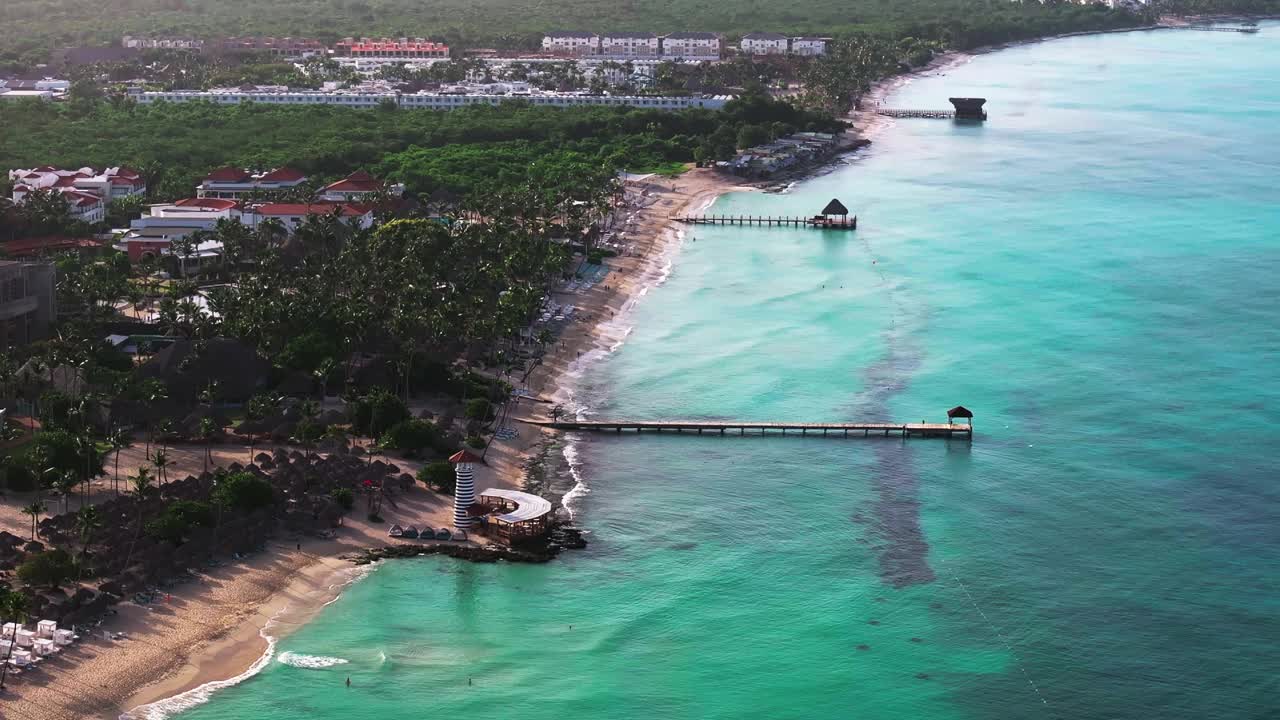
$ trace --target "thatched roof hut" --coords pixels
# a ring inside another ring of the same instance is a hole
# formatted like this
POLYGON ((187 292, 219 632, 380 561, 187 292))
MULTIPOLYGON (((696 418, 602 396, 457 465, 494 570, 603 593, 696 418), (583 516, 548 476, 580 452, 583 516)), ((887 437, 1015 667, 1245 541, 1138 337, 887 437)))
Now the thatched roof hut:
POLYGON ((837 199, 833 198, 824 208, 821 213, 822 215, 827 216, 835 215, 843 217, 849 215, 849 210, 837 199))

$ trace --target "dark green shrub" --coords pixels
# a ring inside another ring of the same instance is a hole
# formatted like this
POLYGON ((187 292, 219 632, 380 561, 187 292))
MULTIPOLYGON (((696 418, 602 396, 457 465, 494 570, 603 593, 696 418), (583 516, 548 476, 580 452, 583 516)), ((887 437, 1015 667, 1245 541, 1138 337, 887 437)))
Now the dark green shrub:
POLYGON ((401 422, 390 428, 382 437, 382 445, 390 449, 408 450, 415 451, 434 446, 437 441, 437 432, 435 426, 430 422, 419 419, 410 419, 401 422))
POLYGON ((330 497, 339 505, 348 511, 352 509, 354 505, 354 495, 350 489, 346 488, 336 488, 330 493, 330 497))
POLYGON ((451 463, 441 461, 427 464, 417 473, 417 479, 428 487, 439 492, 450 494, 454 494, 456 483, 455 471, 451 463))
POLYGON ((53 549, 36 554, 30 557, 17 568, 17 576, 24 584, 34 587, 57 587, 70 578, 75 574, 75 562, 71 555, 63 549, 53 549))
POLYGON ((481 449, 485 447, 486 442, 484 438, 476 433, 467 437, 466 444, 472 448, 477 449, 481 449))
POLYGON ((273 492, 271 486, 265 481, 248 472, 229 473, 218 479, 213 494, 216 501, 228 507, 251 511, 271 504, 273 500, 273 492))
POLYGON ((465 410, 465 417, 472 420, 485 420, 488 416, 490 408, 490 402, 485 398, 474 398, 467 402, 465 410))
POLYGON ((379 437, 392 427, 410 418, 409 410, 401 399, 384 389, 378 388, 353 402, 349 410, 353 429, 362 435, 372 437, 379 437))
POLYGON ((10 457, 4 467, 0 469, 0 473, 3 473, 4 487, 13 492, 28 492, 37 489, 36 478, 25 458, 10 457))

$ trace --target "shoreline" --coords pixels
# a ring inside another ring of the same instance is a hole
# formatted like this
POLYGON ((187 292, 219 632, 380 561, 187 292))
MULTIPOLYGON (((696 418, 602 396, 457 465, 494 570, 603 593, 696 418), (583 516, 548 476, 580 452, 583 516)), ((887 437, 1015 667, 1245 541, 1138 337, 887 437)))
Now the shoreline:
MULTIPOLYGON (((266 551, 203 574, 197 581, 172 590, 179 601, 172 606, 144 607, 128 602, 115 606, 119 614, 102 628, 132 637, 125 644, 96 637, 68 652, 75 663, 21 687, 7 697, 24 701, 19 718, 111 717, 160 718, 202 703, 218 690, 249 679, 276 658, 275 645, 340 596, 343 590, 378 566, 356 567, 345 555, 394 544, 384 536, 385 526, 370 526, 349 517, 336 540, 305 539, 295 550, 293 539, 272 541, 266 551)), ((736 191, 758 191, 779 181, 751 182, 705 169, 693 169, 674 179, 656 176, 627 183, 642 206, 629 209, 621 230, 631 242, 627 253, 607 260, 610 272, 600 284, 573 292, 554 293, 558 302, 577 304, 580 313, 523 383, 532 400, 515 399, 511 412, 513 419, 546 412, 554 402, 572 406, 574 383, 588 365, 616 350, 630 333, 626 317, 644 295, 670 275, 684 238, 683 228, 667 217, 710 205, 723 194, 736 191)), ((976 56, 1008 48, 1076 36, 1156 30, 1158 25, 1100 31, 1071 33, 941 54, 922 67, 878 80, 844 119, 849 122, 848 139, 873 137, 894 122, 875 113, 875 105, 913 79, 954 67, 976 56)), ((546 450, 552 432, 512 421, 520 435, 510 440, 495 441, 477 475, 477 487, 492 485, 521 488, 530 463, 546 450)), ((786 183, 800 182, 838 167, 850 154, 851 146, 786 178, 786 183)), ((447 525, 448 509, 439 495, 420 508, 421 517, 447 525)), ((558 500, 567 507, 589 491, 579 482, 558 500)))

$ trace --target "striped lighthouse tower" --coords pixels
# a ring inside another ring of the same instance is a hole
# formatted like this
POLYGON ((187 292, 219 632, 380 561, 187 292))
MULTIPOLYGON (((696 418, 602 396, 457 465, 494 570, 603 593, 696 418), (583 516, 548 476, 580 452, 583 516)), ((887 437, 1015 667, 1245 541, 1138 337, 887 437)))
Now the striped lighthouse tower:
POLYGON ((475 502, 474 463, 483 461, 465 448, 450 457, 449 461, 455 465, 456 484, 454 502, 454 526, 459 529, 468 529, 474 524, 474 518, 470 515, 469 508, 475 502))

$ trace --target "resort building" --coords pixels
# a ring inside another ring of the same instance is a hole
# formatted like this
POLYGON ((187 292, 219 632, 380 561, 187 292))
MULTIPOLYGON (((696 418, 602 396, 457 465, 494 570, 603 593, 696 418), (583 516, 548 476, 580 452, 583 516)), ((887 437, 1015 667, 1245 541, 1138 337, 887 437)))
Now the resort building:
POLYGON ((198 231, 212 231, 219 220, 241 218, 240 204, 235 200, 211 198, 194 198, 149 206, 147 215, 131 221, 129 230, 121 239, 117 248, 127 253, 131 262, 135 263, 157 258, 168 253, 172 241, 198 231))
POLYGON ((67 193, 85 193, 97 196, 105 203, 115 199, 146 193, 147 186, 140 173, 126 167, 109 168, 101 172, 88 167, 72 170, 44 166, 36 169, 9 171, 8 176, 13 185, 12 198, 15 202, 22 202, 25 196, 32 191, 43 190, 67 193))
POLYGON ((791 39, 791 53, 795 55, 806 56, 820 56, 825 54, 830 38, 812 37, 796 37, 791 39))
POLYGON ((192 38, 168 37, 138 37, 126 35, 122 39, 122 47, 133 49, 188 49, 199 50, 203 48, 205 44, 204 40, 192 38))
POLYGON ((755 178, 766 178, 784 170, 825 157, 835 149, 837 136, 828 133, 803 132, 780 138, 769 143, 744 150, 732 160, 717 163, 718 169, 737 175, 755 178))
POLYGON ((45 338, 57 311, 55 285, 56 270, 51 262, 21 262, 10 260, 0 260, 0 350, 6 350, 45 338))
POLYGON ((654 33, 640 32, 624 32, 620 33, 607 33, 601 36, 600 51, 601 56, 619 58, 648 57, 656 57, 660 55, 661 40, 654 33))
POLYGON ((539 91, 515 94, 456 94, 433 92, 403 94, 390 91, 368 92, 339 90, 329 91, 298 91, 274 88, 226 88, 207 91, 163 91, 155 92, 132 89, 129 94, 137 103, 206 101, 222 104, 238 104, 244 102, 287 105, 310 104, 327 104, 355 108, 377 108, 385 102, 407 109, 448 110, 475 104, 499 105, 507 101, 519 100, 530 104, 563 107, 586 106, 631 106, 665 110, 681 110, 691 108, 721 109, 733 96, 637 96, 591 95, 575 92, 562 93, 539 91))
POLYGON ((278 221, 285 231, 290 234, 310 216, 321 216, 336 215, 344 222, 354 227, 365 229, 372 227, 374 220, 373 208, 359 204, 319 201, 311 203, 267 203, 248 207, 241 213, 241 222, 253 229, 269 220, 278 221))
POLYGON ((252 52, 265 53, 281 57, 297 58, 327 54, 327 47, 318 39, 285 37, 280 38, 255 36, 256 37, 228 37, 211 42, 205 49, 223 53, 247 53, 252 52))
POLYGON ((789 51, 789 41, 787 37, 778 33, 764 32, 755 32, 744 35, 740 43, 740 49, 742 53, 752 55, 786 55, 789 51))
POLYGON ((335 54, 350 57, 386 60, 431 59, 448 59, 450 50, 447 45, 419 38, 379 39, 362 38, 358 39, 346 38, 334 45, 335 54))
POLYGON ((50 101, 55 97, 55 93, 50 90, 39 90, 11 89, 0 87, 0 101, 4 100, 15 101, 31 99, 50 101))
POLYGON ((692 60, 719 60, 721 52, 721 39, 717 34, 709 32, 676 32, 665 36, 661 41, 661 55, 666 58, 692 60))
POLYGON ((404 186, 400 184, 390 185, 373 177, 364 171, 358 171, 341 180, 326 186, 319 191, 317 198, 322 201, 340 203, 362 202, 376 195, 385 195, 393 197, 401 197, 404 192, 404 186))
POLYGON ((87 167, 76 170, 67 170, 45 166, 33 169, 9 171, 8 176, 13 185, 11 199, 16 203, 22 203, 34 192, 53 192, 61 194, 67 202, 69 218, 89 223, 96 223, 105 220, 106 205, 112 200, 146 193, 145 180, 135 171, 122 167, 110 168, 101 172, 87 167))
POLYGON ((196 198, 211 198, 238 199, 248 197, 260 196, 293 188, 304 183, 308 179, 304 173, 290 168, 279 168, 266 172, 253 174, 249 170, 227 167, 212 171, 196 189, 196 198))
POLYGON ((543 37, 541 45, 543 51, 548 53, 572 57, 587 57, 600 54, 601 37, 594 33, 582 31, 556 31, 547 34, 543 37))

